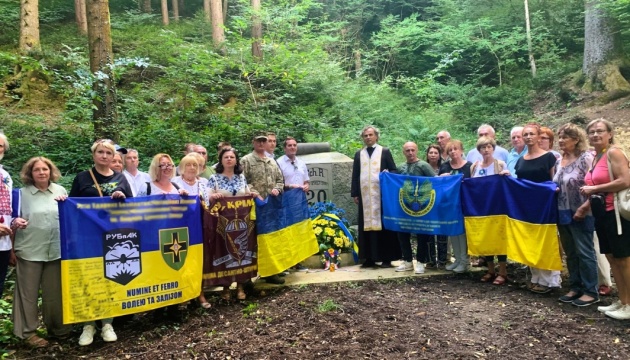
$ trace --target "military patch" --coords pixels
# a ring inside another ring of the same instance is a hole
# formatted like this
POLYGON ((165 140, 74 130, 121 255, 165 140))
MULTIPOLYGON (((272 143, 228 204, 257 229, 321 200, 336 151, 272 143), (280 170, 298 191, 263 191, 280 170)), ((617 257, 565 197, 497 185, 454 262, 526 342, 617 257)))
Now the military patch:
POLYGON ((176 270, 180 270, 184 264, 187 256, 189 244, 189 236, 187 227, 182 228, 164 229, 159 230, 160 247, 163 259, 164 259, 168 266, 176 270))
POLYGON ((410 216, 419 217, 423 216, 430 212, 434 205, 436 194, 434 189, 433 189, 431 181, 425 180, 420 186, 419 180, 415 179, 415 185, 412 180, 405 180, 403 186, 399 191, 399 203, 402 210, 410 216))
POLYGON ((103 233, 103 254, 105 278, 122 285, 126 285, 139 275, 140 275, 142 270, 141 263, 140 235, 138 229, 122 228, 103 233))

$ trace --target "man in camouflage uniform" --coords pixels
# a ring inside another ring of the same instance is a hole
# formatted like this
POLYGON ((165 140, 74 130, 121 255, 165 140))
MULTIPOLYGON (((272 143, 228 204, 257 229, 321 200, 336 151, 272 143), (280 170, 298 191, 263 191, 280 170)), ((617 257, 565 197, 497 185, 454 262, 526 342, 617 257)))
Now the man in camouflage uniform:
MULTIPOLYGON (((282 192, 284 185, 284 181, 282 173, 275 160, 268 158, 265 154, 265 147, 268 139, 266 135, 259 135, 254 137, 253 143, 254 151, 242 157, 240 163, 243 168, 243 172, 251 192, 257 192, 263 200, 268 196, 277 196, 282 192)), ((283 284, 284 280, 278 274, 264 278, 268 283, 283 284)))

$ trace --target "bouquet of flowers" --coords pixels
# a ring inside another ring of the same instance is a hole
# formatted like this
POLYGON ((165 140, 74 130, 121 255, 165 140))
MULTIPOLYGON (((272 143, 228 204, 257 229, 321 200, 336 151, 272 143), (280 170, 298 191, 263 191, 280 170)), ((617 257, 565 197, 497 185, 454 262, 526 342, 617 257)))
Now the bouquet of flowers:
POLYGON ((347 226, 348 222, 343 216, 346 212, 342 209, 338 208, 331 202, 320 202, 310 206, 310 211, 314 232, 318 241, 322 264, 328 269, 332 263, 339 267, 341 254, 345 250, 349 250, 353 249, 353 237, 347 226))

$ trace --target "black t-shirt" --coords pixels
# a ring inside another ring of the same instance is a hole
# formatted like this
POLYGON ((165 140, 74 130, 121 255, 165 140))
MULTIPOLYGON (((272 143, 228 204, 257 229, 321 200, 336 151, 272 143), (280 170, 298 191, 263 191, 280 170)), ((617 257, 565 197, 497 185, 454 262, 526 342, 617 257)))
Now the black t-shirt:
POLYGON ((550 171, 555 165, 557 160, 551 151, 534 159, 527 160, 523 157, 519 158, 515 166, 515 173, 519 179, 524 179, 539 183, 552 180, 550 176, 550 171))
POLYGON ((463 178, 469 178, 471 177, 471 173, 470 168, 471 170, 472 163, 467 161, 463 166, 457 169, 453 169, 450 163, 451 162, 446 162, 441 165, 438 173, 439 175, 447 173, 451 175, 463 174, 463 178))
MULTIPOLYGON (((133 197, 131 188, 126 178, 122 173, 114 171, 112 175, 108 176, 103 176, 94 168, 91 169, 101 189, 103 196, 111 196, 112 193, 116 191, 121 191, 129 198, 133 197)), ((89 172, 90 171, 83 171, 76 176, 73 182, 69 197, 99 197, 99 193, 89 172)))

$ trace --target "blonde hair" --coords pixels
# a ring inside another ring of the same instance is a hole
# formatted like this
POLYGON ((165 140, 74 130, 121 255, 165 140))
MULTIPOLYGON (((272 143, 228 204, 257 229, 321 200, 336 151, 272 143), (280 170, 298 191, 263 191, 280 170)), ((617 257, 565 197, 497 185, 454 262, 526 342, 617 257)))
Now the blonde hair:
POLYGON ((608 132, 610 133, 611 137, 609 142, 610 144, 614 144, 614 137, 613 126, 611 122, 603 118, 597 118, 599 119, 592 120, 586 127, 586 132, 588 132, 591 127, 599 123, 600 123, 604 124, 608 132))
POLYGON ((182 177, 186 166, 186 165, 190 164, 194 164, 196 169, 197 169, 197 174, 198 176, 201 172, 200 161, 201 158, 201 162, 205 162, 203 158, 200 154, 196 153, 190 153, 183 157, 180 161, 178 167, 179 172, 182 177))
POLYGON ((94 142, 90 149, 93 155, 99 145, 104 147, 112 151, 113 154, 116 153, 116 150, 112 140, 108 139, 101 139, 94 142))
MULTIPOLYGON (((153 158, 149 167, 149 172, 148 170, 149 176, 150 176, 152 181, 156 181, 160 180, 158 178, 160 174, 160 160, 163 158, 167 158, 170 164, 174 165, 172 159, 168 154, 164 153, 157 153, 153 158)), ((174 170, 171 174, 170 178, 172 179, 174 176, 175 172, 174 170)))
POLYGON ((456 148, 461 150, 464 151, 463 144, 460 140, 450 140, 445 146, 446 151, 448 154, 452 148, 456 148))
POLYGON ((476 148, 479 152, 481 148, 482 147, 488 144, 492 145, 493 149, 496 149, 496 141, 492 138, 488 136, 483 136, 479 138, 476 143, 476 148))
POLYGON ((575 148, 575 154, 578 155, 588 150, 587 139, 586 132, 582 129, 576 125, 572 123, 568 123, 561 126, 558 130, 558 137, 562 134, 577 141, 575 148))

